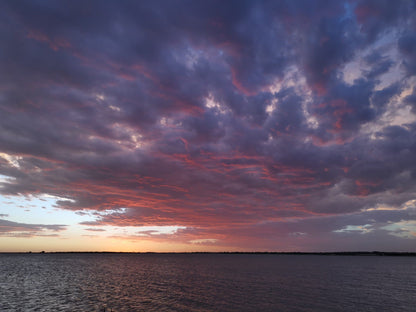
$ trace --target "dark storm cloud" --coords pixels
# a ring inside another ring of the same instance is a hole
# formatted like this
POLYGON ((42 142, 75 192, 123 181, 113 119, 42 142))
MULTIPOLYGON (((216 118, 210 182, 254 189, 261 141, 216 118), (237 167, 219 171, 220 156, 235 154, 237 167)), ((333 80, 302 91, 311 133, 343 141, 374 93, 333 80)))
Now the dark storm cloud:
POLYGON ((405 22, 407 17, 412 15, 415 8, 413 4, 407 1, 400 1, 394 2, 386 0, 361 0, 356 3, 354 10, 355 15, 362 32, 368 40, 373 41, 388 31, 392 29, 392 26, 405 22))
MULTIPOLYGON (((208 239, 225 240, 238 246, 238 235, 253 243, 275 231, 296 241, 314 233, 319 237, 348 234, 335 231, 351 225, 368 224, 362 210, 385 205, 398 208, 416 197, 415 124, 408 121, 391 125, 395 111, 409 105, 414 113, 414 91, 408 90, 414 70, 414 32, 411 25, 415 7, 408 1, 292 1, 288 2, 274 1, 157 1, 153 2, 71 1, 53 2, 0 2, 0 70, 0 193, 13 195, 48 194, 64 198, 56 202, 58 207, 76 211, 87 209, 99 211, 91 225, 182 225, 196 230, 176 239, 197 240, 199 235, 208 239), (365 64, 348 80, 350 64, 365 64), (397 53, 380 47, 380 42, 393 42, 388 46, 397 53), (357 220, 335 221, 356 214, 357 220), (288 218, 297 218, 294 224, 281 221, 288 218), (406 74, 393 71, 401 66, 406 74), (404 91, 412 93, 401 99, 404 91), (312 230, 322 226, 322 232, 312 230)), ((399 219, 390 214, 391 222, 414 220, 406 213, 399 219)), ((373 226, 378 229, 389 220, 383 219, 373 226)))
POLYGON ((367 56, 365 59, 367 63, 370 67, 370 70, 367 71, 366 76, 367 79, 376 79, 381 75, 388 72, 388 71, 392 66, 394 63, 391 59, 384 55, 380 54, 379 50, 374 52, 367 56))
POLYGON ((414 114, 415 112, 416 114, 416 92, 415 92, 412 94, 407 96, 404 100, 405 103, 411 106, 411 108, 414 114))
POLYGON ((295 93, 293 89, 290 88, 286 90, 283 90, 276 95, 278 102, 276 109, 273 113, 271 117, 267 120, 267 124, 271 128, 267 130, 275 135, 275 137, 279 137, 282 134, 290 134, 303 133, 305 130, 305 122, 306 122, 302 107, 302 98, 295 93))
POLYGON ((402 65, 408 73, 410 75, 415 75, 416 73, 416 35, 414 30, 413 32, 406 34, 402 37, 399 39, 398 43, 399 49, 402 54, 404 58, 402 65))
POLYGON ((307 39, 307 43, 305 47, 305 65, 306 73, 311 85, 313 85, 318 93, 325 93, 326 86, 330 79, 334 77, 337 68, 352 58, 354 50, 359 42, 356 37, 356 31, 349 28, 354 27, 349 16, 342 20, 339 16, 331 18, 322 18, 317 24, 307 39))

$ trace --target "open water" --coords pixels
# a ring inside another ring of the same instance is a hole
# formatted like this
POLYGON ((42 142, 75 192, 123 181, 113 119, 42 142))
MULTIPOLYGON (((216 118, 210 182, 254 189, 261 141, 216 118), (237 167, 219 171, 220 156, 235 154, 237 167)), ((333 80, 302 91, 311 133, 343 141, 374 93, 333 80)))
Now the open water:
POLYGON ((416 257, 289 255, 265 254, 0 254, 0 311, 26 312, 37 311, 108 311, 118 312, 129 311, 411 311, 416 312, 416 257))

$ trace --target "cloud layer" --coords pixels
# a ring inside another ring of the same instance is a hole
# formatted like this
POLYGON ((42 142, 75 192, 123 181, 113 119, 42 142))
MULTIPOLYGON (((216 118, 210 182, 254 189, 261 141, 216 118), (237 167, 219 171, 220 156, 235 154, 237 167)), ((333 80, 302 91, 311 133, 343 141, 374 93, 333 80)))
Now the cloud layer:
MULTIPOLYGON (((416 154, 416 26, 414 1, 300 1, 155 1, 151 2, 77 1, 9 1, 0 3, 0 69, 0 175, 0 192, 4 195, 29 195, 46 194, 69 199, 57 201, 61 209, 98 211, 96 221, 85 224, 91 232, 91 226, 181 226, 174 234, 148 235, 152 239, 238 247, 242 249, 366 249, 415 250, 416 154)), ((0 226, 3 232, 12 225, 8 224, 0 226)))

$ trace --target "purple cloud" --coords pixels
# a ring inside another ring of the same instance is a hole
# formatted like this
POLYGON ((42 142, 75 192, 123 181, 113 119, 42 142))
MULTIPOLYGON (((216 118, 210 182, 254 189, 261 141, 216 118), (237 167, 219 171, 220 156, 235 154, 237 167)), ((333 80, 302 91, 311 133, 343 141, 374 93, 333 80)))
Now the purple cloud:
MULTIPOLYGON (((174 234, 147 235, 149 239, 170 240, 207 245, 285 249, 285 245, 272 242, 284 238, 288 248, 339 248, 354 249, 352 237, 366 240, 356 246, 370 248, 380 238, 388 238, 382 247, 388 249, 402 239, 404 248, 410 248, 409 237, 401 237, 384 228, 388 223, 413 222, 412 214, 401 213, 401 207, 416 198, 416 138, 415 91, 412 86, 415 71, 414 4, 410 2, 372 1, 298 1, 289 2, 217 1, 202 2, 158 1, 152 3, 99 1, 46 2, 20 1, 0 4, 0 41, 4 47, 0 55, 0 65, 4 74, 0 78, 0 193, 4 195, 50 195, 66 198, 56 202, 59 208, 78 212, 90 209, 97 220, 84 222, 88 231, 100 231, 100 226, 185 226, 174 234), (367 225, 368 237, 348 230, 367 225), (390 214, 371 208, 391 207, 390 214)), ((23 233, 60 230, 62 226, 25 225, 2 220, 7 233, 21 227, 23 233)))

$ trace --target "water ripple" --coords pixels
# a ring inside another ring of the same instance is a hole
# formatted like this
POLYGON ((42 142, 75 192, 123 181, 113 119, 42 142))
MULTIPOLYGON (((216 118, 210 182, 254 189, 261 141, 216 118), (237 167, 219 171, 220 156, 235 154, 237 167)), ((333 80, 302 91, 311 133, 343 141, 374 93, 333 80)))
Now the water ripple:
POLYGON ((416 260, 410 257, 367 257, 288 255, 166 254, 162 255, 154 254, 1 254, 0 259, 0 311, 26 312, 39 311, 107 311, 120 312, 145 311, 345 311, 413 311, 416 304, 416 260))

